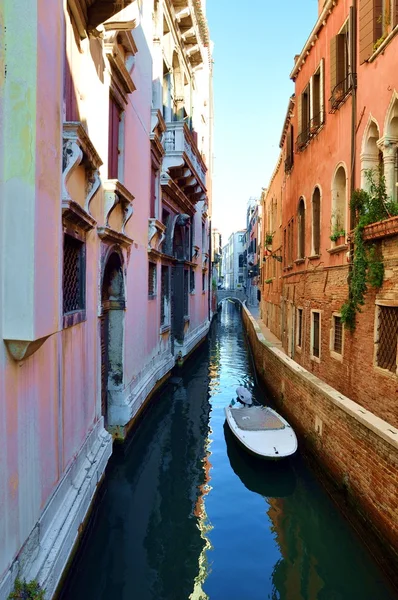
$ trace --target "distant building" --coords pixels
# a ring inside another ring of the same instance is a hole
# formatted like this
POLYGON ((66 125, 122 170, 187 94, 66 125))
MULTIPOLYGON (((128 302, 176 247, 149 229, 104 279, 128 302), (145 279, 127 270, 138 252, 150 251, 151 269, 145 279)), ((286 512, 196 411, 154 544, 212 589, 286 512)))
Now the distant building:
POLYGON ((223 287, 228 290, 245 290, 244 271, 244 260, 245 238, 245 230, 241 230, 231 234, 226 245, 222 249, 223 260, 222 261, 222 273, 223 287))
POLYGON ((246 292, 248 305, 253 306, 258 306, 259 302, 259 290, 258 286, 259 280, 259 258, 260 218, 261 207, 258 198, 250 198, 248 202, 247 213, 247 224, 245 240, 245 271, 246 275, 245 280, 246 292))

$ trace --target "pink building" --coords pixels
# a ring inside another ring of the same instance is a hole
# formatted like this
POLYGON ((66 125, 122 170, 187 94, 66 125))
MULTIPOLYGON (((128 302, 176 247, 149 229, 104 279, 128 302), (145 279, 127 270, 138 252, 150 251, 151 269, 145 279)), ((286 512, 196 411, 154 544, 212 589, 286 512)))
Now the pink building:
POLYGON ((210 323, 209 207, 211 135, 211 67, 208 31, 202 2, 74 0, 34 0, 21 19, 20 10, 12 0, 5 0, 0 7, 0 35, 6 42, 0 53, 1 70, 0 83, 0 186, 1 260, 0 330, 4 342, 0 350, 0 600, 7 598, 16 577, 39 580, 51 599, 112 451, 112 437, 124 437, 142 406, 169 373, 177 359, 180 364, 205 337, 210 323))

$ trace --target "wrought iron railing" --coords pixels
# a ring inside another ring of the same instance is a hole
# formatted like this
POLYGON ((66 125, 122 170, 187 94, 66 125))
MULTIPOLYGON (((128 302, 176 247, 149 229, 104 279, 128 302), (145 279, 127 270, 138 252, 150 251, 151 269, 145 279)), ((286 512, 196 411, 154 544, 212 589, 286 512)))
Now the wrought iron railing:
POLYGON ((296 151, 298 152, 303 149, 307 145, 311 138, 315 136, 324 122, 324 115, 323 110, 314 116, 308 123, 307 125, 298 136, 296 142, 296 151))
POLYGON ((332 113, 336 112, 340 105, 345 101, 346 97, 350 94, 352 90, 356 85, 356 74, 351 73, 341 81, 333 88, 331 96, 329 100, 330 104, 330 108, 329 112, 332 113))

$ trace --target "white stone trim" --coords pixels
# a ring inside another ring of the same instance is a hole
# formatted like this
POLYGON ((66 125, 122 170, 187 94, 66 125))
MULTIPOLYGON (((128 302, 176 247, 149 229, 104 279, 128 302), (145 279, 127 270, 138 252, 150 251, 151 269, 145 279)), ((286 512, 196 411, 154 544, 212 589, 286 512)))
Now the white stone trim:
POLYGON ((51 599, 59 582, 79 533, 79 529, 86 516, 112 451, 112 438, 104 428, 102 416, 95 424, 74 461, 68 469, 51 497, 32 531, 15 560, 0 582, 0 600, 7 600, 15 579, 18 576, 27 580, 37 580, 46 591, 46 599, 51 599))
POLYGON ((108 394, 108 417, 110 429, 125 426, 133 419, 155 386, 157 382, 163 378, 174 366, 176 360, 168 349, 163 354, 155 356, 130 383, 127 387, 121 390, 110 390, 108 394))
POLYGON ((322 329, 321 330, 322 319, 321 310, 317 309, 311 309, 310 313, 311 317, 310 324, 310 360, 320 363, 321 359, 321 351, 322 337, 321 333, 322 329), (319 316, 319 357, 313 356, 314 334, 314 323, 313 314, 318 312, 319 316))

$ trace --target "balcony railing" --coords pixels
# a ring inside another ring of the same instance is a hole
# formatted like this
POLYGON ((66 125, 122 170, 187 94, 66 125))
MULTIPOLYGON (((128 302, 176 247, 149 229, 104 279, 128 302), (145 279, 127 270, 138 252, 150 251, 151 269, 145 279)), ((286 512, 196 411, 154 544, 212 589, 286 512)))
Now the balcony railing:
POLYGON ((329 100, 330 104, 330 108, 329 112, 333 114, 333 113, 337 111, 339 107, 345 100, 351 91, 356 85, 356 74, 350 74, 341 81, 333 88, 331 96, 329 100))
POLYGON ((316 135, 324 122, 324 112, 320 112, 311 119, 303 130, 298 136, 296 142, 296 151, 298 152, 305 148, 305 146, 309 143, 310 139, 316 135))
POLYGON ((196 145, 193 137, 187 125, 184 121, 175 121, 166 123, 166 130, 163 143, 165 151, 165 156, 164 161, 166 168, 173 168, 180 167, 182 161, 186 163, 192 174, 204 188, 206 184, 206 174, 207 168, 196 145))

